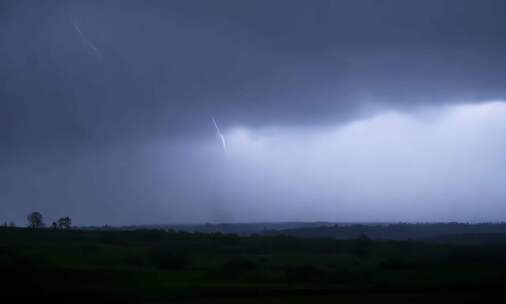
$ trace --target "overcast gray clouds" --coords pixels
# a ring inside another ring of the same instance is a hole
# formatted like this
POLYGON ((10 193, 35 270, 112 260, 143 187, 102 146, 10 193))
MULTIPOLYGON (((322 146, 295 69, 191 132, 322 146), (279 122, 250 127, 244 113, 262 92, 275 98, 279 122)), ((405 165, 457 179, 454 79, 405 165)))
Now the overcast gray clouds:
POLYGON ((503 17, 506 6, 503 1, 227 1, 0 1, 0 220, 22 220, 27 212, 37 209, 49 216, 71 215, 78 224, 116 224, 215 221, 310 220, 360 221, 503 220, 505 192, 502 188, 505 140, 506 22, 503 17), (210 117, 214 117, 227 141, 226 153, 210 117))

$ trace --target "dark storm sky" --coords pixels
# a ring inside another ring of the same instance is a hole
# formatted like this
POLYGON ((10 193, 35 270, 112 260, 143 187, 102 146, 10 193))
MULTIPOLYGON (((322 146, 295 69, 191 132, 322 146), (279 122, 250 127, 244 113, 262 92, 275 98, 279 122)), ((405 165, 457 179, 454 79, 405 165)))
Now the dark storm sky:
POLYGON ((430 221, 451 220, 474 221, 505 220, 506 192, 502 187, 506 126, 506 1, 437 0, 259 1, 33 1, 0 1, 0 220, 24 221, 25 214, 38 209, 49 219, 70 214, 78 224, 123 224, 212 221, 217 222, 296 220, 366 221, 430 221), (215 117, 227 145, 225 150, 210 117, 215 117))

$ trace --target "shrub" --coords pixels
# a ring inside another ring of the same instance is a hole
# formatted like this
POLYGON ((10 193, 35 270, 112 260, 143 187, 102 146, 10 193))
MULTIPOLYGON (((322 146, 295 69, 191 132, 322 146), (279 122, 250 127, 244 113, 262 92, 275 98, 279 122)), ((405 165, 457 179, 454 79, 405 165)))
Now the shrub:
POLYGON ((156 248, 151 251, 150 258, 151 264, 157 268, 167 270, 171 270, 182 269, 188 266, 190 262, 189 256, 182 254, 178 254, 174 253, 162 248, 156 248))

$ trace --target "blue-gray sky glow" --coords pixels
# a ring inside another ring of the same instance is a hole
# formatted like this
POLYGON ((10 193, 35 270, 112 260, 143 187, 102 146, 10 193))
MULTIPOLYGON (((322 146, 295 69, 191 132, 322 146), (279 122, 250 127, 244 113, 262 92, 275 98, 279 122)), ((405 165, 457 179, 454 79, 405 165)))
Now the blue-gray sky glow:
POLYGON ((0 221, 14 220, 21 224, 29 211, 38 210, 49 218, 70 215, 78 225, 280 221, 506 221, 506 135, 506 25, 504 1, 438 0, 368 0, 148 1, 0 1, 0 221))

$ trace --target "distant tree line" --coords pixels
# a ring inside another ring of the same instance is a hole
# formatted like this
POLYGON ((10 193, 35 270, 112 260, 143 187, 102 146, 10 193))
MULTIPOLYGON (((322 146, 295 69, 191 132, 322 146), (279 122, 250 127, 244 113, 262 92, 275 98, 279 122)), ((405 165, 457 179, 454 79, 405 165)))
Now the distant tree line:
POLYGON ((452 222, 448 223, 403 223, 381 224, 352 224, 346 225, 342 224, 328 225, 317 227, 307 227, 290 229, 265 231, 262 235, 282 235, 307 238, 333 238, 342 240, 359 238, 364 235, 372 239, 403 240, 429 238, 452 235, 469 234, 506 233, 506 223, 459 223, 452 222))
MULTIPOLYGON (((30 228, 38 229, 39 228, 43 228, 47 225, 45 225, 43 215, 39 212, 32 212, 27 216, 28 226, 30 228)), ((70 229, 72 226, 72 221, 70 217, 66 216, 66 217, 59 218, 59 219, 51 224, 51 228, 56 229, 70 229)))

